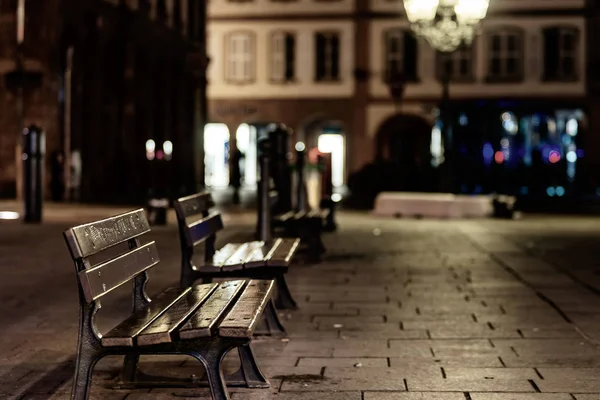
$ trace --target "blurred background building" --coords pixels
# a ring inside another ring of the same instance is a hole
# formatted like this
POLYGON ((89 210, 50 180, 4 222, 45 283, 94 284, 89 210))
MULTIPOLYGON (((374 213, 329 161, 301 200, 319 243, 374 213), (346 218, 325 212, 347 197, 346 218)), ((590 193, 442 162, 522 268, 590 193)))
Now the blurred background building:
POLYGON ((504 192, 535 198, 600 195, 600 145, 597 133, 600 128, 600 56, 593 45, 600 21, 599 7, 596 0, 491 0, 489 12, 473 45, 457 50, 446 63, 425 41, 412 35, 401 0, 27 0, 24 42, 20 54, 16 42, 18 0, 0 0, 0 71, 5 78, 17 69, 18 54, 24 56, 23 68, 40 76, 39 86, 24 90, 22 119, 16 101, 20 95, 8 78, 0 80, 0 197, 14 197, 19 189, 19 125, 35 123, 45 128, 47 136, 47 187, 58 170, 63 172, 64 199, 101 202, 138 202, 146 198, 149 189, 173 196, 191 192, 205 183, 212 188, 228 187, 232 159, 241 164, 242 184, 253 189, 257 176, 255 141, 271 123, 284 123, 294 130, 293 141, 333 153, 333 181, 338 191, 373 192, 384 189, 438 191, 446 154, 454 153, 455 191, 469 193, 504 192), (449 75, 450 144, 442 138, 439 112, 444 72, 449 75), (394 99, 390 95, 390 84, 401 86, 394 99), (204 72, 208 64, 208 86, 204 72))
POLYGON ((212 124, 205 134, 206 154, 216 160, 208 171, 212 185, 226 185, 228 162, 217 152, 236 145, 244 151, 264 126, 271 122, 282 122, 295 129, 295 140, 305 142, 308 147, 325 146, 334 151, 334 185, 342 187, 349 182, 359 189, 385 175, 383 185, 399 190, 437 190, 441 178, 438 173, 450 144, 443 142, 438 115, 444 69, 450 75, 449 100, 457 191, 471 194, 497 191, 530 196, 566 196, 591 185, 589 173, 594 171, 594 151, 592 99, 587 82, 587 13, 594 8, 583 0, 492 0, 480 35, 471 46, 456 50, 446 62, 423 40, 412 35, 401 0, 211 0, 209 4, 208 49, 211 59, 209 70, 209 114, 212 124), (402 98, 390 99, 390 78, 401 76, 404 91, 402 98))

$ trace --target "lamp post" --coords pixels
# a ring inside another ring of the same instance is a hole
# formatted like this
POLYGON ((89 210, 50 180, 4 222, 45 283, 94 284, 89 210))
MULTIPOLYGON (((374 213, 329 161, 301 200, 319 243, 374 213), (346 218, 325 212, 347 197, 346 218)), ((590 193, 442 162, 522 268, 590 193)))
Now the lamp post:
POLYGON ((444 142, 444 150, 445 160, 443 168, 446 172, 448 179, 445 183, 450 185, 450 190, 455 191, 453 170, 452 166, 453 160, 451 126, 451 121, 448 108, 449 104, 449 86, 450 78, 447 66, 451 54, 462 45, 470 46, 478 32, 480 21, 486 17, 490 0, 404 0, 404 6, 407 17, 415 34, 424 38, 442 57, 443 65, 442 74, 442 96, 439 107, 442 124, 442 135, 444 142))

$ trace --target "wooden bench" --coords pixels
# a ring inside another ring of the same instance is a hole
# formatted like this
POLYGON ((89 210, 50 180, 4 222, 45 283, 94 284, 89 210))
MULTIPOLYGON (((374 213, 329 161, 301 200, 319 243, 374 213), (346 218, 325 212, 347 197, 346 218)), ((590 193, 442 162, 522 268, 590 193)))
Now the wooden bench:
POLYGON ((314 262, 320 261, 322 255, 326 250, 322 238, 322 234, 324 231, 324 224, 329 214, 329 210, 316 210, 289 211, 285 213, 273 216, 272 221, 272 225, 275 230, 280 229, 283 237, 299 237, 302 244, 306 245, 306 248, 309 261, 314 262))
POLYGON ((118 380, 120 387, 199 386, 198 382, 178 380, 147 380, 138 368, 139 355, 183 354, 194 357, 204 365, 213 400, 230 400, 226 384, 254 387, 269 387, 268 382, 258 367, 249 344, 261 316, 269 304, 274 285, 273 280, 240 280, 179 288, 168 288, 150 300, 145 291, 149 270, 160 262, 155 242, 141 243, 139 238, 151 230, 144 211, 140 209, 103 220, 71 228, 63 233, 75 265, 79 284, 80 320, 76 367, 71 398, 78 400, 87 399, 94 366, 98 360, 108 355, 125 355, 124 365, 118 380), (133 312, 130 316, 104 335, 98 331, 95 318, 105 294, 133 280, 133 312), (221 362, 226 353, 236 347, 239 352, 241 369, 226 381, 221 370, 221 362))
MULTIPOLYGON (((297 250, 301 240, 295 237, 285 239, 277 238, 267 242, 258 241, 243 243, 229 243, 217 251, 215 247, 216 233, 224 227, 221 214, 210 209, 215 206, 211 195, 208 191, 177 199, 174 204, 178 221, 182 260, 181 271, 181 287, 187 287, 197 280, 201 280, 205 283, 211 282, 215 278, 230 278, 243 277, 257 279, 274 279, 277 287, 277 294, 275 300, 275 307, 282 309, 294 309, 298 307, 289 290, 285 277, 293 257, 297 250), (201 242, 205 244, 203 265, 196 266, 194 262, 195 249, 201 242)), ((265 313, 265 320, 267 327, 267 333, 285 332, 278 319, 276 311, 273 307, 268 307, 265 313)))

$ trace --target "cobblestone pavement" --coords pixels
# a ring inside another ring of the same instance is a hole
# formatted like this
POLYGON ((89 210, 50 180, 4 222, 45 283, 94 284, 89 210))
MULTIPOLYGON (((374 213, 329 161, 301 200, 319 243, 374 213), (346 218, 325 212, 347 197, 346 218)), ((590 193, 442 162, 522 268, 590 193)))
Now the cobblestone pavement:
MULTIPOLYGON (((314 400, 600 400, 600 261, 596 261, 600 242, 600 219, 530 216, 518 221, 484 220, 450 221, 403 220, 377 220, 365 214, 341 214, 339 231, 325 237, 329 251, 324 263, 317 265, 296 264, 288 278, 301 310, 281 314, 290 338, 253 340, 259 363, 272 384, 270 389, 231 389, 233 400, 314 400)), ((77 333, 77 303, 75 273, 59 233, 75 221, 115 210, 56 214, 40 227, 0 221, 0 327, 0 398, 68 399, 77 333)), ((111 356, 97 364, 91 399, 209 399, 206 389, 163 389, 123 391, 110 388, 122 360, 111 356)), ((178 253, 176 231, 174 225, 156 228, 151 237, 157 240, 163 262, 151 276, 150 293, 178 281, 178 253)), ((149 373, 185 377, 202 374, 202 368, 192 359, 171 357, 144 359, 142 369, 149 373)), ((130 308, 125 290, 104 303, 100 323, 105 330, 123 318, 130 308)), ((244 214, 230 214, 221 243, 248 235, 254 216, 244 214)), ((234 370, 236 360, 227 358, 224 368, 234 370)))

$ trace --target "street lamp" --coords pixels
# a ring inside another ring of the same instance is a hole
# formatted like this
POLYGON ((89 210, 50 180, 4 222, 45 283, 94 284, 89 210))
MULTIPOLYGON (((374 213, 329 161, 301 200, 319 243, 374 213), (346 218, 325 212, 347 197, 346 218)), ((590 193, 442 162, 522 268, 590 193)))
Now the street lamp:
POLYGON ((479 24, 486 16, 490 0, 404 0, 404 4, 406 15, 415 34, 426 39, 429 44, 442 55, 442 79, 443 89, 441 103, 439 108, 443 129, 442 134, 445 144, 445 169, 449 174, 449 180, 445 182, 451 185, 450 191, 454 191, 454 178, 452 168, 452 145, 449 113, 447 109, 449 101, 449 86, 450 78, 447 63, 450 59, 450 54, 456 50, 462 45, 471 45, 478 32, 479 24))
POLYGON ((479 23, 486 15, 490 0, 404 0, 404 7, 412 29, 416 34, 425 38, 433 48, 443 53, 449 53, 454 51, 462 44, 470 45, 477 33, 479 23))

